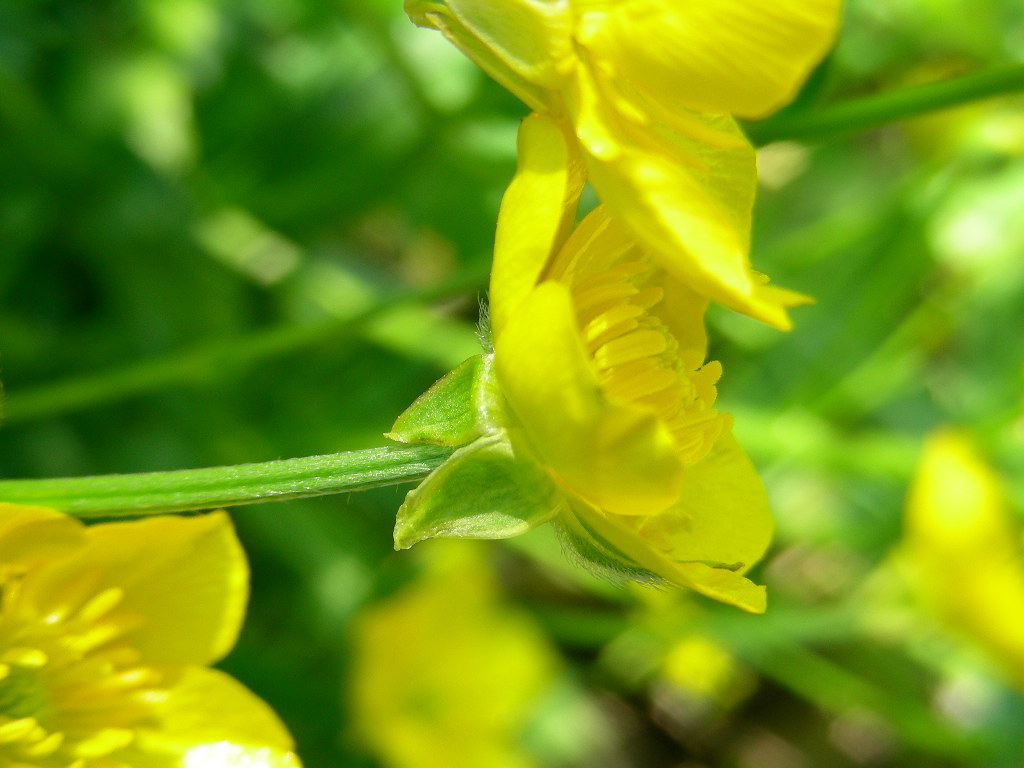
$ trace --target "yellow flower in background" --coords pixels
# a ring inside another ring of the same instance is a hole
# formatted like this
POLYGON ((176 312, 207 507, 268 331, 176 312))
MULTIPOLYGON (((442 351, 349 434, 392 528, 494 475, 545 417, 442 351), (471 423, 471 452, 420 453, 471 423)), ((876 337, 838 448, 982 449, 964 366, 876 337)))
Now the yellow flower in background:
POLYGON ((986 464, 968 437, 955 431, 942 431, 928 439, 912 486, 906 511, 904 536, 899 552, 899 561, 924 603, 954 632, 962 636, 993 658, 1018 686, 1024 686, 1024 560, 1021 549, 1021 528, 1015 524, 1000 480, 986 464))
MULTIPOLYGON (((429 536, 499 537, 512 535, 553 519, 583 560, 634 579, 684 586, 751 611, 764 611, 764 590, 741 576, 765 553, 773 525, 759 477, 730 432, 730 418, 713 410, 720 365, 703 363, 707 344, 702 319, 708 302, 670 275, 600 206, 572 230, 571 224, 583 183, 556 128, 538 116, 525 120, 520 137, 519 169, 501 204, 490 292, 494 354, 476 364, 472 417, 460 434, 442 434, 424 419, 451 420, 451 409, 438 415, 422 398, 397 421, 392 436, 400 440, 466 445, 408 496, 396 528, 396 546, 405 547, 429 536)), ((458 370, 434 387, 439 400, 461 374, 458 370)))
POLYGON ((745 0, 499 0, 406 0, 406 11, 415 23, 439 30, 491 76, 548 119, 577 144, 592 184, 612 215, 624 221, 661 267, 705 296, 781 328, 790 327, 786 307, 804 301, 800 295, 770 286, 748 264, 750 217, 756 182, 755 154, 732 117, 759 118, 790 100, 803 79, 831 44, 838 21, 840 0, 785 0, 758 4, 745 0))
POLYGON ((0 504, 0 765, 24 768, 298 768, 287 731, 264 703, 227 675, 205 667, 231 649, 243 619, 248 588, 248 567, 227 516, 221 512, 194 518, 166 517, 89 526, 48 509, 0 504))
POLYGON ((424 572, 400 592, 368 609, 354 624, 351 700, 356 727, 365 744, 390 768, 526 768, 535 764, 517 741, 538 700, 555 675, 556 656, 542 632, 526 616, 500 601, 491 573, 475 549, 464 544, 433 547, 424 572))

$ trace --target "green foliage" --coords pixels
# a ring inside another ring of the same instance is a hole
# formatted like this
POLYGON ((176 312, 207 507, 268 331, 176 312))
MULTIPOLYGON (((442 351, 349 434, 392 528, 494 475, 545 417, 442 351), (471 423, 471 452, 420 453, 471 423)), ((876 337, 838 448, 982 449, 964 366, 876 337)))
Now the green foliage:
MULTIPOLYGON (((160 470, 266 460, 382 445, 392 420, 437 378, 480 351, 475 329, 478 299, 485 289, 497 202, 513 170, 515 128, 525 109, 432 34, 411 28, 398 1, 198 0, 0 2, 0 366, 5 392, 0 431, 0 476, 23 478, 160 470)), ((615 588, 566 566, 557 542, 544 529, 487 549, 507 599, 527 611, 564 653, 566 669, 523 736, 541 765, 654 768, 662 766, 1016 766, 1024 749, 1024 699, 976 648, 914 607, 885 566, 900 536, 904 499, 923 435, 950 422, 970 430, 1006 481, 1017 512, 1024 510, 1023 371, 1019 329, 1024 327, 1024 148, 1021 98, 1006 97, 842 138, 765 147, 752 262, 779 284, 813 295, 818 303, 794 311, 795 330, 785 335, 726 311, 712 312, 710 358, 724 362, 719 401, 765 478, 779 526, 776 544, 755 578, 769 587, 769 613, 755 618, 704 601, 615 588), (728 696, 666 674, 662 661, 696 633, 733 665, 728 696)), ((351 732, 349 638, 354 619, 415 578, 417 557, 392 551, 392 527, 405 487, 241 509, 233 514, 252 564, 253 593, 245 634, 224 666, 272 704, 290 726, 309 768, 375 765, 351 732)), ((839 45, 790 113, 1020 61, 1024 9, 1004 0, 850 0, 839 45)))

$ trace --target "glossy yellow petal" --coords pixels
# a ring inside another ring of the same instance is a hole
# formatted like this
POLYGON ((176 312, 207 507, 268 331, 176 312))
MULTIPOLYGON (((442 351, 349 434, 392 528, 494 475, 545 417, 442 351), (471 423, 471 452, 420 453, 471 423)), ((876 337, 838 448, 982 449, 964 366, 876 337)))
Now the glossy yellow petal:
POLYGON ((0 503, 0 569, 22 569, 30 567, 37 562, 54 558, 70 552, 84 542, 84 526, 78 521, 49 508, 25 506, 5 503, 0 503))
POLYGON ((551 91, 558 87, 565 69, 573 66, 574 56, 571 45, 571 18, 565 3, 553 3, 546 0, 504 0, 498 3, 487 0, 448 0, 441 2, 426 0, 405 0, 405 10, 414 23, 439 30, 466 55, 498 82, 535 109, 545 109, 552 105, 551 91))
POLYGON ((785 308, 806 301, 798 294, 765 285, 762 277, 752 271, 748 256, 750 221, 756 183, 755 154, 730 117, 691 115, 703 133, 697 138, 665 128, 656 129, 634 124, 612 111, 596 91, 597 85, 581 77, 574 119, 583 143, 589 179, 612 215, 625 222, 649 254, 668 273, 711 299, 785 330, 791 325, 785 308))
POLYGON ((185 670, 153 711, 154 727, 140 730, 134 743, 124 756, 134 768, 298 768, 299 762, 292 751, 293 743, 286 729, 266 704, 234 679, 216 670, 190 666, 185 670))
POLYGON ((152 664, 206 664, 223 656, 234 642, 243 619, 248 589, 248 568, 227 514, 214 513, 197 517, 153 517, 137 521, 91 526, 86 529, 88 547, 34 575, 23 584, 23 599, 32 602, 43 615, 55 610, 63 614, 80 609, 91 596, 114 590, 122 595, 108 616, 121 626, 133 628, 126 638, 152 664))
POLYGON ((602 396, 596 375, 582 345, 568 288, 548 281, 529 294, 496 343, 495 364, 502 390, 536 453, 558 481, 596 505, 619 514, 649 514, 663 509, 676 500, 682 479, 682 466, 669 431, 652 412, 632 406, 611 404, 602 396))
POLYGON ((712 113, 729 113, 746 118, 762 116, 789 101, 808 73, 831 45, 838 23, 840 0, 778 0, 766 4, 744 0, 702 0, 693 3, 674 0, 631 0, 627 2, 581 4, 583 9, 576 36, 589 53, 594 66, 610 77, 624 78, 648 100, 712 113))
POLYGON ((737 573, 744 573, 763 556, 770 542, 774 527, 764 488, 752 464, 732 434, 725 434, 718 439, 708 455, 687 470, 678 502, 665 512, 645 519, 638 528, 641 535, 662 545, 676 561, 697 561, 726 564, 737 573))
POLYGON ((545 116, 534 114, 524 119, 519 130, 517 171, 503 198, 499 213, 489 294, 491 327, 495 337, 499 336, 520 303, 538 282, 545 266, 566 236, 573 222, 577 205, 585 180, 582 160, 576 150, 569 142, 562 126, 545 116))

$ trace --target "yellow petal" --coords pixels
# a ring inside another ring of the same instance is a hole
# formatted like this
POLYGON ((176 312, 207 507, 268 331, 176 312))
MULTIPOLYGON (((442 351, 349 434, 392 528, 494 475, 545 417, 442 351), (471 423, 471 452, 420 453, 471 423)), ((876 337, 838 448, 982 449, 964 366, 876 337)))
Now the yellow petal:
MULTIPOLYGON (((664 280, 660 284, 663 294, 662 300, 648 311, 657 317, 668 329, 679 345, 678 356, 685 370, 694 371, 704 364, 707 351, 707 335, 704 320, 708 305, 707 299, 691 289, 685 284, 677 280, 664 280)), ((713 400, 705 403, 710 406, 713 400)))
POLYGON ((528 295, 496 343, 495 363, 501 387, 531 446, 558 481, 592 503, 621 514, 649 514, 665 508, 676 499, 682 478, 682 467, 669 431, 652 413, 633 406, 610 404, 602 395, 594 371, 582 345, 568 289, 559 283, 545 282, 528 295))
POLYGON ((776 0, 767 4, 742 0, 701 0, 697 3, 674 0, 633 0, 626 2, 592 4, 582 16, 576 33, 580 42, 587 49, 595 67, 610 76, 624 78, 649 101, 674 104, 709 113, 728 113, 743 117, 759 117, 790 101, 809 71, 830 47, 838 24, 840 0, 776 0))
POLYGON ((563 127, 543 115, 533 114, 521 123, 518 139, 518 169, 502 200, 497 224, 494 259, 489 292, 491 325, 495 338, 500 334, 519 304, 538 282, 545 266, 566 236, 573 222, 578 201, 585 180, 582 160, 567 140, 563 127))
POLYGON ((448 0, 442 3, 429 0, 406 0, 405 11, 416 24, 440 30, 453 44, 498 82, 535 109, 546 109, 552 105, 551 90, 557 88, 565 69, 572 66, 574 59, 571 43, 571 20, 565 3, 552 3, 545 0, 504 0, 500 3, 484 0, 448 0))
POLYGON ((72 556, 35 574, 24 582, 22 599, 31 601, 44 616, 55 610, 64 613, 81 609, 90 598, 110 590, 121 590, 124 596, 106 617, 129 632, 128 639, 148 664, 208 663, 222 657, 234 643, 243 618, 247 596, 248 570, 243 553, 226 513, 214 513, 195 517, 154 517, 132 522, 102 524, 86 528, 87 544, 72 556))
POLYGON ((299 762, 292 751, 293 743, 285 727, 265 703, 237 681, 217 670, 189 667, 169 690, 167 698, 154 708, 155 726, 139 732, 129 763, 137 768, 298 768, 299 762))
POLYGON ((798 294, 765 285, 763 278, 752 270, 749 261, 749 235, 756 180, 755 154, 730 117, 691 115, 692 122, 702 128, 686 134, 664 127, 656 128, 631 122, 612 110, 594 83, 581 76, 579 93, 573 102, 575 124, 583 144, 589 179, 612 215, 624 221, 645 249, 666 272, 711 299, 782 329, 791 327, 785 308, 805 301, 798 294))
POLYGON ((753 466, 734 436, 728 433, 718 439, 708 455, 686 470, 679 499, 669 510, 645 520, 640 527, 641 534, 669 547, 675 560, 727 564, 738 573, 744 573, 763 556, 770 542, 774 525, 763 486, 753 466))
POLYGON ((69 553, 84 542, 84 527, 81 522, 49 508, 24 506, 0 502, 0 568, 29 568, 35 562, 51 559, 69 553))

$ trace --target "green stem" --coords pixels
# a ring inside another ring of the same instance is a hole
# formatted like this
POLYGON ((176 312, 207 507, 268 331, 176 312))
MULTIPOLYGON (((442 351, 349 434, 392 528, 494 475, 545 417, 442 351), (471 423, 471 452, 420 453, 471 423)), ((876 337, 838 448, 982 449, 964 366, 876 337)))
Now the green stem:
POLYGON ((245 337, 206 343, 160 357, 84 374, 24 391, 8 393, 1 416, 5 425, 64 414, 178 386, 201 383, 274 357, 328 341, 336 341, 358 332, 363 326, 386 313, 404 305, 417 305, 470 292, 486 283, 486 272, 466 270, 439 285, 428 289, 402 290, 376 299, 371 306, 355 315, 308 325, 286 324, 254 332, 245 337))
POLYGON ((0 481, 0 502, 50 507, 83 518, 134 515, 202 509, 324 495, 397 484, 419 480, 443 462, 453 449, 427 445, 404 445, 368 449, 334 454, 222 467, 136 474, 50 479, 0 481))
POLYGON ((759 145, 786 140, 802 141, 831 138, 841 134, 867 130, 889 123, 986 98, 1013 93, 1024 90, 1024 65, 1013 65, 993 69, 939 82, 905 88, 859 99, 829 107, 802 110, 792 113, 784 113, 759 123, 748 124, 745 129, 752 142, 759 145))

